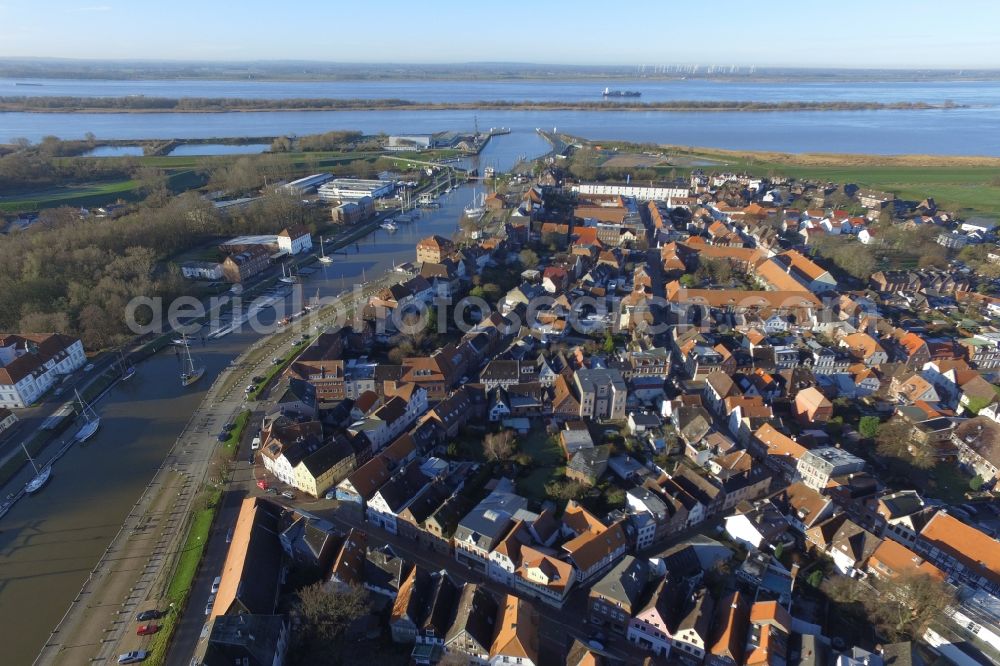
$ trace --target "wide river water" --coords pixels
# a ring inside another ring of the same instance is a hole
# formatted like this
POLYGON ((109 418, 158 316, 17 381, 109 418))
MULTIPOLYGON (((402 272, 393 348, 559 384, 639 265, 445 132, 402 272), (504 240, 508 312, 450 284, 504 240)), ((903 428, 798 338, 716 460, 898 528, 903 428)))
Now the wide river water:
POLYGON ((282 98, 395 98, 431 102, 473 102, 481 100, 541 101, 598 101, 604 85, 643 92, 642 101, 685 100, 928 102, 936 105, 951 101, 969 108, 911 111, 715 112, 486 111, 252 112, 241 113, 65 114, 0 113, 0 142, 20 136, 36 141, 46 135, 81 139, 88 131, 103 139, 193 138, 303 134, 337 130, 358 130, 366 133, 471 130, 477 120, 480 128, 504 126, 513 128, 513 143, 541 126, 596 139, 613 139, 750 150, 846 152, 889 154, 910 153, 983 155, 1000 156, 1000 82, 728 83, 702 80, 666 81, 488 81, 268 82, 246 81, 89 81, 35 80, 30 87, 9 79, 0 79, 0 96, 39 95, 282 98))

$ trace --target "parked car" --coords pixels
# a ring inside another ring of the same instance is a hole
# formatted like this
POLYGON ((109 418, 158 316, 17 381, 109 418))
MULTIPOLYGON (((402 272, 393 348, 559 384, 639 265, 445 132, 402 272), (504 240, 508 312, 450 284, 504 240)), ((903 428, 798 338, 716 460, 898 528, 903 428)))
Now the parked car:
POLYGON ((336 498, 336 490, 332 489, 325 494, 325 499, 330 500, 332 500, 336 498))
POLYGON ((222 431, 217 437, 218 441, 221 442, 225 442, 227 441, 229 437, 229 433, 225 431, 222 431))
POLYGON ((277 357, 272 359, 272 363, 275 365, 279 365, 283 363, 284 359, 279 357, 277 357))
POLYGON ((295 496, 291 491, 286 490, 281 492, 281 496, 287 499, 292 500, 296 497, 295 496))
POLYGON ((211 594, 214 595, 218 593, 219 587, 221 583, 221 576, 216 576, 212 583, 211 590, 211 594))
POLYGON ((118 658, 117 663, 120 664, 129 664, 142 662, 148 657, 149 652, 145 650, 137 650, 121 654, 118 658))
POLYGON ((84 372, 89 372, 93 370, 95 366, 91 363, 87 363, 83 368, 84 372))
POLYGON ((276 489, 272 487, 269 487, 264 491, 268 494, 274 495, 277 494, 277 489, 276 489))
POLYGON ((159 629, 159 625, 152 623, 140 625, 137 629, 137 635, 141 636, 152 635, 156 633, 159 629))
POLYGON ((211 614, 214 603, 216 598, 216 594, 212 594, 208 599, 205 609, 205 615, 207 616, 211 614))
POLYGON ((232 542, 233 536, 233 528, 230 528, 227 532, 226 539, 226 543, 228 544, 232 542))
POLYGON ((251 443, 251 449, 256 450, 260 448, 261 444, 261 439, 260 435, 256 435, 253 439, 251 443))
POLYGON ((233 430, 236 426, 235 422, 228 422, 230 423, 226 423, 223 427, 223 431, 225 432, 229 432, 233 430))
POLYGON ((165 612, 154 609, 139 612, 136 619, 141 622, 145 622, 158 619, 164 616, 165 612))
POLYGON ((257 385, 255 384, 249 384, 245 389, 245 393, 249 394, 257 389, 257 385))

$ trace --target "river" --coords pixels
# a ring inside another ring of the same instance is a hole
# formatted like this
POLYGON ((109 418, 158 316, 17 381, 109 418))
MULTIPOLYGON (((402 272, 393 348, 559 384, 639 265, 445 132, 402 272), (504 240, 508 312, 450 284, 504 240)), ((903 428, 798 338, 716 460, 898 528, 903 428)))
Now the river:
MULTIPOLYGON (((747 150, 895 154, 910 153, 1000 156, 1000 82, 858 83, 734 83, 699 81, 615 81, 614 87, 642 90, 642 100, 859 101, 943 103, 950 100, 969 108, 913 110, 777 112, 529 111, 395 111, 188 113, 123 114, 0 113, 0 141, 22 136, 36 142, 47 134, 71 140, 91 132, 102 139, 198 138, 303 134, 353 129, 367 133, 471 130, 477 120, 480 127, 503 126, 514 129, 513 142, 532 133, 537 126, 596 139, 651 142, 747 150)), ((595 101, 603 85, 593 81, 287 82, 218 81, 40 81, 41 87, 15 86, 13 80, 0 80, 0 95, 60 94, 82 96, 142 94, 155 96, 397 98, 434 102, 469 102, 499 99, 513 100, 595 101)))
MULTIPOLYGON (((22 499, 0 523, 0 642, 4 647, 3 664, 30 664, 144 489, 213 380, 258 335, 247 331, 191 347, 194 355, 206 365, 206 375, 194 388, 181 389, 178 378, 179 362, 170 348, 141 364, 132 380, 117 385, 95 407, 102 419, 101 431, 85 444, 71 449, 54 467, 52 480, 39 494, 22 499)), ((421 219, 392 233, 378 229, 343 255, 337 254, 332 265, 313 264, 318 270, 303 279, 303 296, 332 296, 360 279, 363 274, 371 280, 397 263, 414 260, 416 241, 430 234, 452 235, 463 206, 472 199, 472 188, 466 185, 443 198, 440 210, 424 212, 421 219)), ((511 160, 496 142, 491 160, 502 164, 511 160)), ((32 475, 25 469, 16 483, 22 484, 32 475)), ((99 600, 104 603, 118 603, 122 600, 99 600)))

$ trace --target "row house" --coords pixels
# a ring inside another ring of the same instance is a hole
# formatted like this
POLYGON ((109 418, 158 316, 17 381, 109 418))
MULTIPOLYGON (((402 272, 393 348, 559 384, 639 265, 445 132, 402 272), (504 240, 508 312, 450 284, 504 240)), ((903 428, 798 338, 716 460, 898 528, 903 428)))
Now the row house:
POLYGON ((57 334, 18 334, 0 335, 0 408, 24 408, 33 404, 47 391, 65 376, 84 366, 87 362, 81 341, 68 336, 57 334))
POLYGON ((394 474, 387 482, 382 485, 366 503, 366 520, 371 524, 383 529, 392 534, 397 534, 397 517, 421 496, 429 487, 429 478, 424 473, 418 460, 414 460, 394 474))
POLYGON ((417 450, 412 437, 407 434, 402 436, 355 470, 336 486, 336 497, 339 501, 355 503, 362 507, 374 496, 375 492, 401 468, 416 458, 417 450))
POLYGON ((938 511, 924 526, 915 541, 913 550, 925 558, 951 577, 972 587, 983 589, 994 595, 1000 594, 1000 553, 996 540, 974 527, 966 524, 943 511, 938 511))

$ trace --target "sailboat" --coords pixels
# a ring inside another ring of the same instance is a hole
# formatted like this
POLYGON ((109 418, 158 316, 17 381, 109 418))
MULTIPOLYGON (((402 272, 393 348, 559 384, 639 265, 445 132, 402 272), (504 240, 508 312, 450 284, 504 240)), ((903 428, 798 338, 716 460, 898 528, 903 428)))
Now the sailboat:
POLYGON ((122 373, 121 380, 126 381, 130 379, 134 376, 136 369, 134 365, 130 363, 128 363, 122 351, 120 351, 122 373))
POLYGON ((35 471, 35 476, 25 485, 24 489, 26 493, 31 494, 36 492, 42 488, 47 482, 51 475, 51 466, 46 466, 40 470, 37 465, 28 452, 26 446, 22 443, 23 448, 28 460, 32 465, 35 471))
POLYGON ((85 422, 76 433, 74 437, 78 442, 85 442, 95 434, 100 426, 100 418, 93 409, 82 399, 77 390, 76 397, 81 406, 81 414, 85 420, 85 422))
POLYGON ((185 356, 183 360, 183 369, 180 375, 182 386, 186 387, 198 381, 203 375, 205 370, 205 366, 195 366, 193 359, 191 355, 189 345, 185 344, 185 356))
POLYGON ((333 262, 333 258, 329 256, 325 255, 325 250, 324 246, 325 242, 321 236, 320 238, 320 245, 321 255, 318 260, 320 263, 329 264, 333 262))
POLYGON ((485 196, 480 194, 474 190, 472 203, 464 208, 464 213, 466 217, 478 220, 485 214, 485 196))
POLYGON ((282 263, 282 277, 278 279, 280 282, 288 284, 294 284, 297 282, 297 278, 292 274, 290 269, 286 275, 285 266, 286 264, 282 263))

